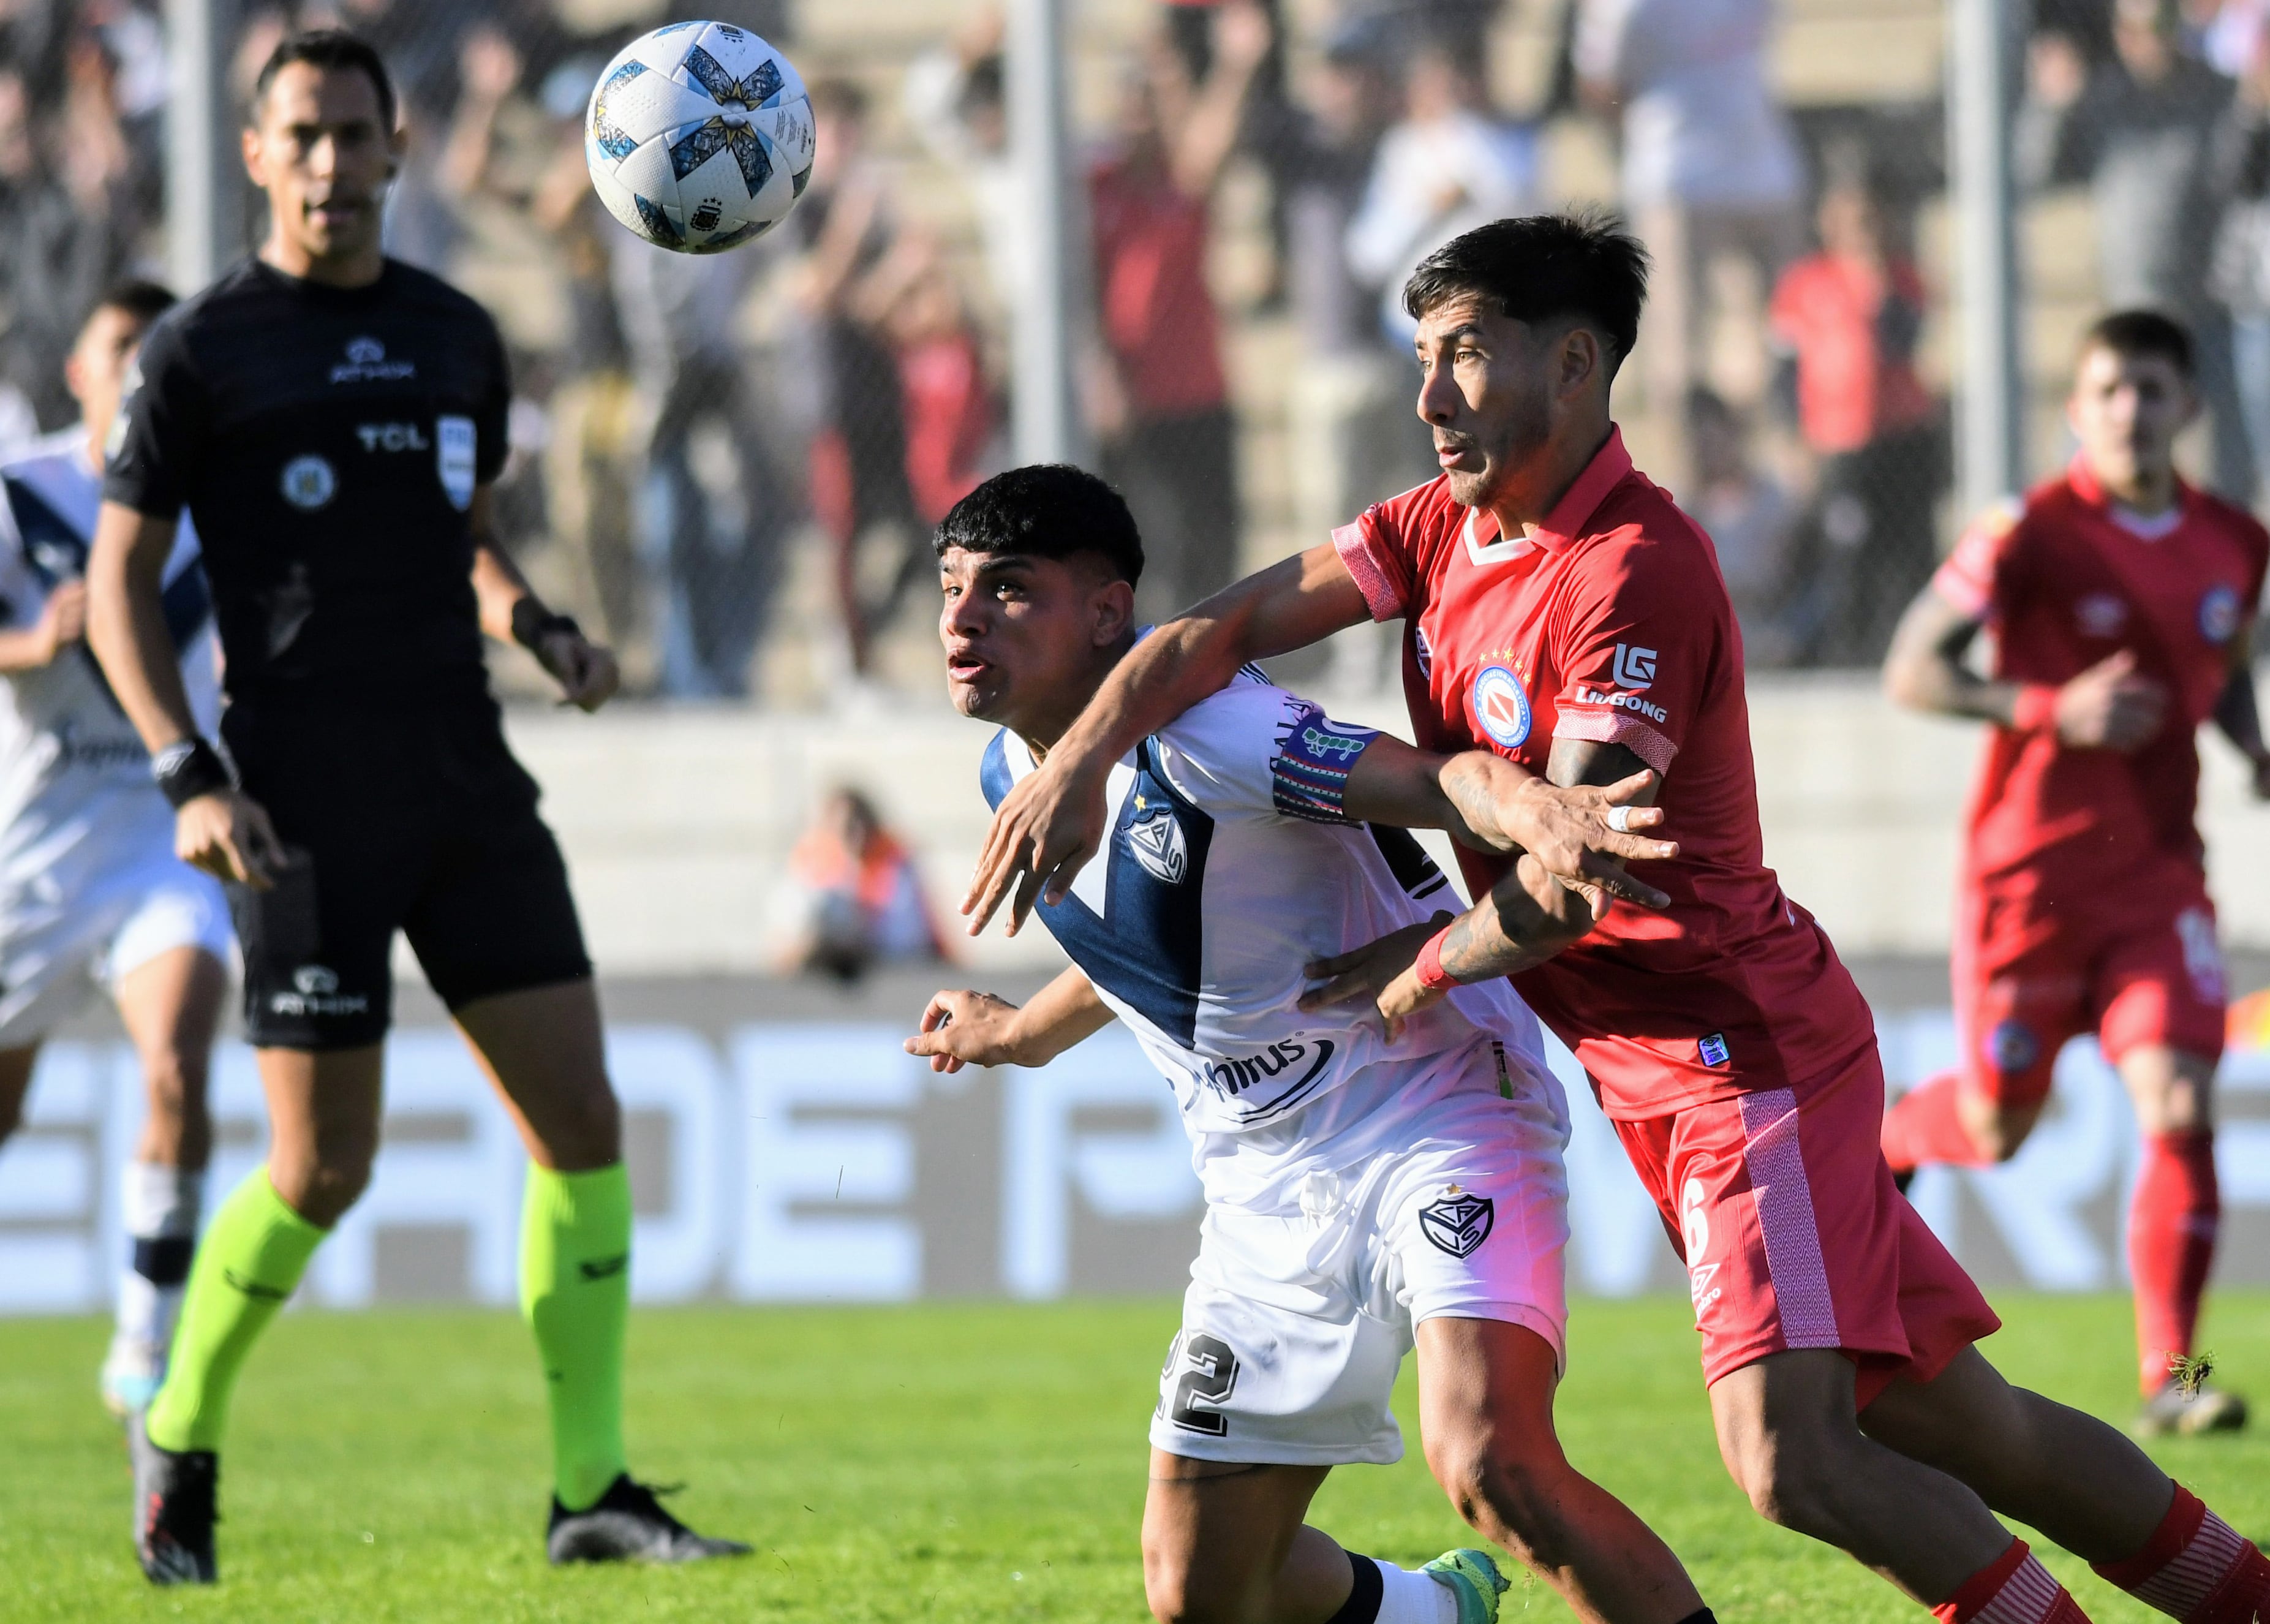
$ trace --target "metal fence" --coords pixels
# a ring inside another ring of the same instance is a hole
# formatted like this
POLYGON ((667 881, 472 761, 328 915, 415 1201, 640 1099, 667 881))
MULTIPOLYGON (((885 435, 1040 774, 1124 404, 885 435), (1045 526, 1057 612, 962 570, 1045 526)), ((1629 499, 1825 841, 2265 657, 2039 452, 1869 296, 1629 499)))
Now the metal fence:
MULTIPOLYGON (((706 0, 790 49, 813 84, 823 137, 814 186, 779 232, 733 255, 686 260, 643 247, 600 211, 582 179, 578 122, 597 68, 632 34, 666 19, 661 0, 346 0, 281 6, 217 0, 23 0, 0 25, 0 443, 70 416, 60 367, 81 311, 113 275, 171 264, 180 280, 257 241, 261 208, 234 169, 233 134, 258 61, 288 27, 342 22, 377 42, 401 80, 407 155, 389 206, 389 250, 459 280, 498 314, 516 361, 514 455, 499 495, 509 540, 539 587, 619 645, 638 691, 795 703, 927 685, 926 535, 955 496, 1013 458, 1070 454, 1095 463, 1129 493, 1154 558, 1144 609, 1162 614, 1430 472, 1394 287, 1421 252, 1475 219, 1577 200, 1620 208, 1656 256, 1655 296, 1618 395, 1628 439, 1714 534, 1756 665, 1867 665, 1967 510, 2061 460, 2058 406, 2072 337, 2107 303, 2155 303, 2193 326, 2208 414, 2187 458, 2204 482, 2251 500, 2257 445, 2270 447, 2270 92, 2264 0, 2041 0, 2035 9, 1940 0, 1015 0, 1005 13, 945 0, 897 0, 879 11, 796 0, 706 0), (1851 29, 1944 63, 1929 82, 1851 65, 1851 29)), ((1331 674, 1358 687, 1386 678, 1378 644, 1353 639, 1331 674)))

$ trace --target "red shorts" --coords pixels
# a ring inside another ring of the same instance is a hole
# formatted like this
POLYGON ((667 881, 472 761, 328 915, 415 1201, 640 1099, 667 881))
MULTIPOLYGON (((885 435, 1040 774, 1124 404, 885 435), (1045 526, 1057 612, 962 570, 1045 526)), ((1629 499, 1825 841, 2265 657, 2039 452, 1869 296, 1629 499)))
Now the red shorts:
POLYGON ((2087 907, 2058 908, 1986 887, 1965 887, 1954 953, 1954 982, 1965 1086, 2002 1104, 2031 1107, 2048 1098, 2055 1060, 2067 1039, 2093 1031, 2112 1063, 2140 1046, 2164 1046, 2212 1058, 2222 1054, 2225 1028, 2225 983, 2212 904, 2196 871, 2179 871, 2173 884, 2114 893, 2087 907))
POLYGON ((1759 1091, 1614 1126, 1688 1270, 1707 1383, 1784 1349, 1838 1348, 1858 1364, 1857 1402, 1864 1407, 1897 1376, 1929 1381, 1962 1350, 2001 1325, 1978 1289, 1896 1189, 1878 1146, 1886 1092, 1880 1059, 1873 1045, 1847 1069, 1801 1086, 1759 1091))

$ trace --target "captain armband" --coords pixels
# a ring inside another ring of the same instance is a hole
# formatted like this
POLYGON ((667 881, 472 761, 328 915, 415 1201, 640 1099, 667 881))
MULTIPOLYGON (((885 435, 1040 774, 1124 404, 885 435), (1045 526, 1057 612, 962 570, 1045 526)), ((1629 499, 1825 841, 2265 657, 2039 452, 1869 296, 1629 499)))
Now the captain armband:
POLYGON ((1343 807, 1346 781, 1356 761, 1379 735, 1376 730, 1349 726, 1330 721, 1319 708, 1304 702, 1297 705, 1281 731, 1271 761, 1272 806, 1280 814, 1324 823, 1350 823, 1343 807))
POLYGON ((207 794, 234 788, 233 777, 219 753, 200 736, 178 741, 157 753, 152 760, 152 778, 170 805, 177 810, 190 801, 207 794))

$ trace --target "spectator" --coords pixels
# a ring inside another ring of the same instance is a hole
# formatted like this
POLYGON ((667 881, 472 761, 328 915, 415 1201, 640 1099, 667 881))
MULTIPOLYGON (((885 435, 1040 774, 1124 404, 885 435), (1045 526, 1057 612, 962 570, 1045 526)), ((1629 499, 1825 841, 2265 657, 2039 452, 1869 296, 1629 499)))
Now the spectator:
POLYGON ((1758 669, 1789 664, 1804 641, 1801 598, 1794 575, 1799 514, 1795 504, 1778 481, 1754 463, 1748 448, 1748 423, 1717 393, 1699 385, 1689 393, 1686 407, 1688 441, 1695 463, 1695 495, 1688 508, 1710 538, 1741 629, 1746 664, 1758 669))
POLYGON ((1732 256, 1754 267, 1762 296, 1801 246, 1802 160, 1791 124, 1772 95, 1766 64, 1773 0, 1571 0, 1579 9, 1573 58, 1584 100, 1616 116, 1622 144, 1621 188, 1623 206, 1657 261, 1643 353, 1649 396, 1669 408, 1706 374, 1713 265, 1732 256))
POLYGON ((2038 37, 2030 54, 2029 94, 2018 123, 2015 158, 2019 181, 2030 188, 2086 181, 2095 199, 2101 300, 2111 308, 2156 308, 2185 323, 2195 338, 2198 383, 2212 422, 2210 484, 2221 494, 2241 502, 2251 499, 2254 476, 2231 360, 2228 315, 2208 291, 2208 272, 2222 199, 2214 191, 2216 136, 2229 116, 2232 82, 2178 47, 2179 16, 2169 0, 2118 0, 2114 12, 2113 57, 2091 67, 2071 40, 2053 33, 2038 37))
POLYGON ((0 290, 5 290, 6 327, 0 337, 0 375, 30 407, 42 428, 56 428, 74 420, 77 408, 60 382, 80 318, 102 290, 122 274, 135 246, 127 145, 116 122, 108 64, 82 37, 66 53, 69 83, 61 129, 43 125, 23 74, 0 67, 0 290), (53 153, 66 131, 87 135, 87 151, 53 153))
POLYGON ((782 570, 783 551, 794 514, 761 428, 759 373, 739 341, 739 308, 753 278, 774 258, 762 241, 720 256, 692 256, 656 248, 619 229, 607 232, 612 285, 647 426, 637 515, 650 596, 662 607, 657 634, 661 693, 678 697, 740 697, 749 693, 751 666, 782 570))
POLYGON ((835 584, 851 679, 856 685, 871 675, 874 625, 860 584, 860 551, 874 532, 887 528, 901 560, 923 542, 926 533, 906 478, 907 439, 896 360, 872 323, 861 319, 860 288, 886 255, 896 230, 883 176, 867 154, 867 103, 863 92, 847 81, 822 81, 811 86, 816 137, 812 177, 800 206, 788 219, 805 247, 797 293, 805 316, 805 383, 818 394, 808 465, 812 508, 833 545, 835 584))
POLYGON ((1206 282, 1212 198, 1238 135, 1248 89, 1272 42, 1269 22, 1257 7, 1241 0, 1213 11, 1214 66, 1202 84, 1192 85, 1172 49, 1157 41, 1123 90, 1116 147, 1091 167, 1088 179, 1099 321, 1105 352, 1091 380, 1091 405, 1108 474, 1124 493, 1145 538, 1148 562, 1139 598, 1143 613, 1160 618, 1228 583, 1239 568, 1235 426, 1229 411, 1216 310, 1206 282))
POLYGON ((1793 361, 1796 426, 1806 448, 1818 458, 1814 519, 1819 536, 1822 628, 1816 656, 1833 664, 1872 664, 1881 659, 1895 622, 1937 564, 1934 501, 1945 480, 1939 407, 1914 367, 1926 292, 1906 242, 1904 211, 1895 229, 1882 199, 1856 162, 1828 181, 1818 208, 1819 250, 1788 268, 1773 292, 1770 315, 1776 342, 1793 361))
POLYGON ((584 155, 582 118, 600 62, 573 58, 545 78, 540 100, 555 123, 555 153, 531 200, 531 216, 553 243, 567 298, 568 333, 549 405, 550 426, 545 470, 547 507, 565 576, 558 595, 617 652, 631 681, 651 686, 657 672, 632 540, 632 499, 639 458, 639 421, 629 355, 609 278, 610 239, 620 232, 590 184, 584 155))
POLYGON ((2209 291, 2230 313, 2235 387, 2244 412, 2255 478, 2254 499, 2263 497, 2264 475, 2270 471, 2270 30, 2256 29, 2244 42, 2251 54, 2244 63, 2229 116, 2216 141, 2213 190, 2230 199, 2219 228, 2209 291))
MULTIPOLYGON (((1290 250, 1287 259, 1289 303, 1302 345, 1287 397, 1289 461, 1295 514, 1303 539, 1318 539, 1369 504, 1435 476, 1430 436, 1413 410, 1418 376, 1408 355, 1388 344, 1377 315, 1380 285, 1358 278, 1346 252, 1346 235, 1361 205, 1379 142, 1396 113, 1396 84, 1388 69, 1386 29, 1373 22, 1344 26, 1330 36, 1308 84, 1307 107, 1251 120, 1248 136, 1280 188, 1290 250)), ((1344 691, 1365 692, 1378 685, 1393 634, 1384 628, 1353 628, 1332 640, 1332 682, 1344 691)))
POLYGON ((877 964, 940 962, 951 957, 930 908, 916 866, 901 844, 884 827, 871 801, 857 789, 839 788, 827 797, 812 825, 794 848, 790 859, 790 879, 799 892, 804 918, 782 962, 791 972, 828 975, 848 983, 858 980, 877 964))
POLYGON ((906 528, 904 550, 880 597, 869 599, 855 582, 846 583, 847 603, 865 640, 893 619, 916 582, 936 576, 929 535, 953 505, 1006 458, 995 439, 997 415, 981 352, 960 293, 934 237, 927 231, 902 228, 887 254, 860 283, 846 312, 889 351, 896 368, 906 447, 903 474, 916 523, 906 528))
POLYGON ((1413 56, 1405 80, 1405 117, 1380 138, 1361 208, 1347 231, 1346 253, 1355 275, 1382 289, 1381 319, 1386 336, 1398 352, 1407 350, 1417 325, 1401 306, 1401 288, 1409 272, 1424 256, 1461 233, 1496 218, 1523 212, 1533 201, 1536 146, 1531 131, 1498 117, 1491 108, 1479 59, 1458 56, 1442 43, 1429 43, 1413 56))
POLYGON ((954 173, 970 192, 997 308, 1005 313, 1021 308, 1020 290, 1027 262, 1028 233, 1020 183, 1009 152, 1002 46, 1003 16, 997 6, 979 8, 950 47, 933 48, 911 62, 902 82, 902 104, 909 122, 932 156, 954 173))

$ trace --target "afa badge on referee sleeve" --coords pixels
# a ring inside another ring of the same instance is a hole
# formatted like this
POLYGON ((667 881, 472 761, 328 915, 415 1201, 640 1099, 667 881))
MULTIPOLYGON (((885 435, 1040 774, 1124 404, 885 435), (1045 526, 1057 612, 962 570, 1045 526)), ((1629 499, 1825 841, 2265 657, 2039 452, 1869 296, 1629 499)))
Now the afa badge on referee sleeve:
POLYGON ((477 428, 472 418, 456 415, 441 415, 435 419, 439 479, 451 504, 461 512, 469 509, 477 482, 477 428))

